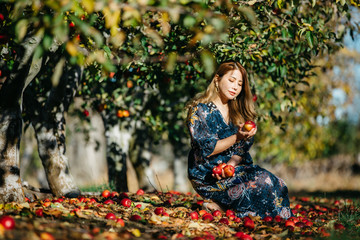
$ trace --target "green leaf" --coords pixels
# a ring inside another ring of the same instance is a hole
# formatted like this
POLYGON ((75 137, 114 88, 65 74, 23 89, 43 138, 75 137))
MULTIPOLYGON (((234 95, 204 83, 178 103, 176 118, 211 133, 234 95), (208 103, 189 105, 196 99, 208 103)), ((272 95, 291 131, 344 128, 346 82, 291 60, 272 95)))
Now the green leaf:
POLYGON ((270 73, 274 72, 277 68, 275 64, 274 64, 270 66, 267 71, 270 73))
POLYGON ((305 36, 309 45, 311 49, 314 47, 314 40, 313 35, 311 31, 307 31, 305 36))
POLYGON ((214 57, 211 52, 207 51, 208 50, 203 50, 201 53, 201 60, 205 70, 205 74, 209 79, 213 73, 215 68, 215 64, 214 57))
POLYGON ((286 75, 287 71, 287 67, 285 65, 281 65, 280 68, 280 73, 281 77, 284 77, 286 75))
POLYGON ((23 19, 19 21, 16 25, 15 30, 17 37, 18 41, 22 41, 26 34, 27 30, 28 21, 27 19, 23 19))
POLYGON ((184 26, 187 28, 193 27, 195 25, 196 21, 197 20, 193 17, 188 15, 184 18, 184 26))
POLYGON ((45 49, 49 49, 52 44, 53 40, 51 36, 47 35, 45 35, 43 41, 44 50, 45 49))

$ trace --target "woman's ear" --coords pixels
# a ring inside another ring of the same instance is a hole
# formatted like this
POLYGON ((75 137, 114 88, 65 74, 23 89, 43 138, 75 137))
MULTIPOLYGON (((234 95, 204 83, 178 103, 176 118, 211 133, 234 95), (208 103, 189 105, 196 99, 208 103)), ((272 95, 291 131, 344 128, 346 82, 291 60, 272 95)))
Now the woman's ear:
POLYGON ((213 79, 214 83, 218 82, 217 83, 220 81, 219 80, 219 76, 220 75, 216 74, 213 79))

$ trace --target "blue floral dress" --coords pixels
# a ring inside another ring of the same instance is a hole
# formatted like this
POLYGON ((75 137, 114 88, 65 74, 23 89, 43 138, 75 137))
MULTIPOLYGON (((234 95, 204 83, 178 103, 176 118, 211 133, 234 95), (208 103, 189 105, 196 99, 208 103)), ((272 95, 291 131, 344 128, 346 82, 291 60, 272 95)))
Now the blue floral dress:
POLYGON ((233 209, 239 218, 247 215, 260 216, 262 217, 269 216, 275 217, 277 214, 286 219, 293 215, 289 206, 288 190, 284 181, 266 170, 257 165, 253 165, 253 161, 249 153, 249 150, 253 143, 253 137, 248 141, 241 140, 226 150, 218 154, 208 157, 213 151, 218 140, 223 139, 235 134, 239 128, 231 123, 227 124, 214 103, 199 103, 193 110, 188 123, 188 127, 191 135, 191 149, 188 160, 188 176, 194 188, 203 198, 212 200, 220 205, 223 209, 233 209), (212 168, 221 163, 227 163, 233 155, 238 155, 242 157, 242 164, 235 167, 235 175, 229 178, 218 180, 212 176, 212 168))

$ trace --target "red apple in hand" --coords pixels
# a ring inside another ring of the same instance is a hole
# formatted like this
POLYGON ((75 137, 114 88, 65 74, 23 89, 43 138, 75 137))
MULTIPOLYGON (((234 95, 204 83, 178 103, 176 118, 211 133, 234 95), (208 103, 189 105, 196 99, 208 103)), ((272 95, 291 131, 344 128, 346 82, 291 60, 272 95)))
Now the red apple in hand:
POLYGON ((232 165, 228 165, 224 167, 224 172, 226 177, 232 177, 234 175, 235 169, 232 165))
POLYGON ((256 124, 252 121, 246 121, 244 125, 244 129, 247 131, 250 131, 254 128, 256 128, 256 124))
POLYGON ((219 166, 215 166, 212 170, 212 172, 215 176, 217 174, 221 176, 222 172, 222 168, 219 166))

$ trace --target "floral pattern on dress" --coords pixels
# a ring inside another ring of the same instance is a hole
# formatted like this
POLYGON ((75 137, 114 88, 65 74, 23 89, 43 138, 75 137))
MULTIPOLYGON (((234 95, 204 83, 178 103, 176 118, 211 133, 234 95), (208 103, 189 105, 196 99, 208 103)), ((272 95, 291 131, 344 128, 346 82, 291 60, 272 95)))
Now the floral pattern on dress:
POLYGON ((270 216, 274 216, 279 215, 284 218, 289 218, 292 214, 289 204, 288 190, 284 181, 273 174, 257 165, 252 164, 254 163, 249 151, 254 141, 254 137, 247 141, 241 140, 226 150, 216 155, 208 156, 214 151, 217 141, 233 135, 237 132, 238 127, 231 123, 227 124, 214 103, 200 103, 192 109, 192 113, 188 122, 188 126, 191 137, 191 150, 188 157, 188 176, 194 188, 203 198, 215 201, 225 209, 233 209, 239 218, 247 215, 270 216), (213 167, 221 163, 227 163, 233 155, 238 155, 242 157, 242 164, 235 167, 235 175, 229 178, 218 180, 211 176, 213 167))

